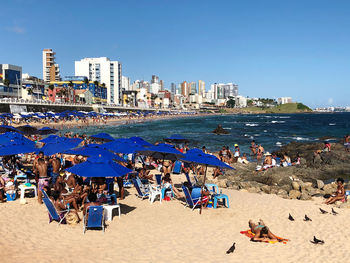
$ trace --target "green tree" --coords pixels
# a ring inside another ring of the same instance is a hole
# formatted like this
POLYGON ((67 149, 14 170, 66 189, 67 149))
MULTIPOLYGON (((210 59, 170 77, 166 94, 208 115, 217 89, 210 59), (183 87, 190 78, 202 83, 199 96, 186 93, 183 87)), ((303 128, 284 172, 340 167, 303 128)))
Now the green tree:
POLYGON ((232 98, 230 98, 226 103, 226 107, 230 108, 234 108, 235 106, 235 100, 232 98))
POLYGON ((88 87, 89 83, 89 82, 88 78, 84 78, 84 85, 85 83, 88 87))
POLYGON ((9 87, 10 83, 9 79, 5 78, 3 82, 6 87, 9 87))
POLYGON ((68 96, 68 102, 70 102, 71 92, 73 88, 74 85, 72 81, 69 81, 68 85, 68 89, 65 89, 66 92, 64 93, 68 95, 67 98, 68 96))
POLYGON ((54 86, 55 85, 51 84, 47 87, 52 91, 54 90, 54 86))

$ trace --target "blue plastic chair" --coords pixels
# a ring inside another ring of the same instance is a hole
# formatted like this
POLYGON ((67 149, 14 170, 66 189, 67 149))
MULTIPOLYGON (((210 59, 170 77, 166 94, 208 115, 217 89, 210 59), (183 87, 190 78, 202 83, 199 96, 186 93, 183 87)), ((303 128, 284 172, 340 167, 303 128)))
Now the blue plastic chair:
POLYGON ((186 202, 185 209, 188 205, 191 209, 192 207, 192 211, 198 206, 201 204, 201 199, 200 195, 198 198, 192 198, 192 197, 187 187, 183 185, 182 188, 186 198, 186 202))
POLYGON ((162 175, 160 174, 156 174, 155 176, 157 184, 157 185, 161 187, 161 183, 162 185, 161 180, 162 175))
POLYGON ((49 217, 49 224, 53 221, 57 221, 59 225, 62 223, 66 223, 65 219, 69 211, 69 209, 62 211, 61 210, 61 214, 58 213, 55 207, 45 191, 42 191, 44 198, 42 199, 48 211, 49 217))
POLYGON ((190 187, 192 187, 192 183, 189 176, 189 173, 186 172, 185 174, 187 181, 188 182, 190 187))
POLYGON ((88 208, 86 214, 84 217, 83 227, 83 231, 84 235, 86 231, 88 228, 100 228, 104 231, 105 231, 105 227, 104 210, 103 206, 91 206, 89 207, 88 208))
POLYGON ((139 184, 141 182, 137 182, 139 181, 133 178, 132 181, 133 179, 133 183, 137 191, 139 197, 143 199, 148 198, 149 194, 149 193, 144 190, 142 191, 139 184))
POLYGON ((217 207, 218 200, 222 200, 221 199, 223 200, 223 204, 228 208, 229 208, 229 199, 227 195, 225 194, 217 194, 219 195, 214 195, 213 198, 213 208, 216 209, 217 207))
POLYGON ((214 194, 217 194, 221 193, 219 191, 219 186, 218 188, 217 184, 205 184, 205 185, 208 189, 208 190, 214 194))
POLYGON ((182 163, 181 161, 177 161, 174 163, 174 167, 172 173, 175 174, 179 174, 181 173, 182 163))

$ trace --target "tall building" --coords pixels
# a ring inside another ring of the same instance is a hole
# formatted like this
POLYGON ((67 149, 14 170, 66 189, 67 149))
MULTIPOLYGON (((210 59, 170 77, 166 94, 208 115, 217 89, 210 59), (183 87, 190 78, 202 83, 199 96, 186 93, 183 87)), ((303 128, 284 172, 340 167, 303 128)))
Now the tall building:
POLYGON ((120 62, 116 61, 112 61, 106 57, 101 57, 97 58, 85 58, 79 61, 75 61, 75 76, 83 76, 87 77, 91 81, 97 81, 102 84, 105 83, 107 90, 107 103, 120 104, 121 95, 122 91, 122 66, 120 62))
POLYGON ((171 83, 171 85, 170 90, 173 95, 177 94, 176 93, 176 84, 175 83, 171 83))
POLYGON ((160 86, 160 90, 164 90, 164 84, 163 80, 160 80, 160 84, 159 82, 160 86))
POLYGON ((155 83, 159 83, 159 77, 155 75, 152 75, 152 77, 151 84, 155 83))
POLYGON ((203 97, 204 97, 205 91, 205 82, 201 80, 199 80, 198 83, 198 94, 203 97))
POLYGON ((126 91, 131 90, 130 79, 128 77, 124 76, 122 76, 122 90, 126 91))
POLYGON ((211 87, 213 91, 214 95, 214 99, 227 99, 230 97, 234 97, 238 95, 238 85, 231 83, 224 84, 220 83, 218 84, 216 83, 211 85, 213 87, 211 87))
POLYGON ((194 95, 197 94, 196 83, 197 82, 190 82, 189 85, 189 90, 190 94, 194 95))
POLYGON ((22 67, 8 64, 0 64, 0 97, 21 97, 22 73, 22 67))
POLYGON ((43 52, 43 79, 45 82, 60 81, 60 72, 59 65, 55 63, 55 55, 56 53, 51 49, 44 49, 43 52))
POLYGON ((189 86, 187 82, 185 81, 181 83, 181 93, 184 97, 188 97, 190 92, 189 90, 189 86))

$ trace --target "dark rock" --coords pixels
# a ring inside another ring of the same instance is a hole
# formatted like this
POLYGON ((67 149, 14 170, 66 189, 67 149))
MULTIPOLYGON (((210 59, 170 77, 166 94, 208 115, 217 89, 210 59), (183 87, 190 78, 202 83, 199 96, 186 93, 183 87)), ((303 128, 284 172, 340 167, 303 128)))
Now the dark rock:
POLYGON ((222 125, 219 124, 215 130, 213 130, 213 133, 218 134, 229 134, 229 132, 223 128, 222 129, 222 125))

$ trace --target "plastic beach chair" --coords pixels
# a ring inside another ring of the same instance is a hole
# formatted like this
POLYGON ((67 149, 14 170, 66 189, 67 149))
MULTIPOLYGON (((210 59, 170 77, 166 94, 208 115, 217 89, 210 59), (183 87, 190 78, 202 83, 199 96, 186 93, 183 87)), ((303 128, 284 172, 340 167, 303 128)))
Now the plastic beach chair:
POLYGON ((153 185, 149 185, 149 200, 151 203, 152 204, 156 198, 158 196, 159 196, 160 202, 161 204, 162 200, 162 190, 161 192, 160 188, 152 186, 153 185))
POLYGON ((47 208, 49 216, 49 222, 47 223, 51 223, 52 221, 56 221, 60 224, 59 225, 62 223, 66 223, 65 220, 66 217, 69 211, 69 209, 63 211, 59 214, 56 209, 52 202, 45 191, 42 191, 44 198, 42 199, 47 208))
POLYGON ((89 228, 100 228, 104 231, 105 231, 105 227, 104 210, 103 206, 91 206, 89 207, 88 208, 86 214, 84 217, 83 228, 83 232, 85 235, 85 231, 89 228))
POLYGON ((192 197, 187 187, 183 185, 182 188, 186 198, 186 202, 185 209, 188 205, 191 209, 192 207, 192 211, 198 206, 201 204, 201 198, 200 196, 196 198, 192 198, 192 197))
POLYGON ((132 181, 133 179, 133 183, 137 191, 139 197, 143 199, 148 198, 149 194, 150 193, 146 192, 143 188, 142 190, 141 188, 138 181, 137 180, 133 178, 132 181))
POLYGON ((181 173, 182 163, 181 161, 177 161, 174 163, 174 167, 172 173, 175 174, 179 174, 181 173))
POLYGON ((189 173, 186 172, 185 174, 187 181, 188 182, 190 187, 192 187, 192 183, 190 179, 189 173))

